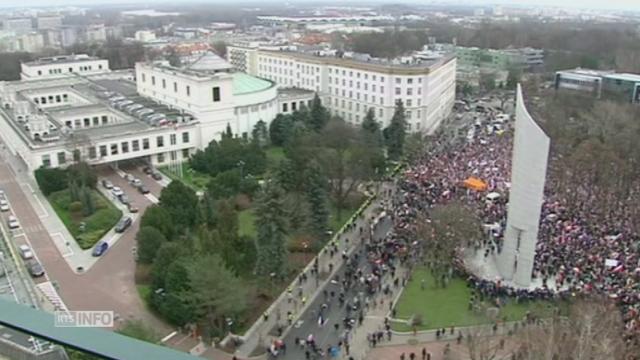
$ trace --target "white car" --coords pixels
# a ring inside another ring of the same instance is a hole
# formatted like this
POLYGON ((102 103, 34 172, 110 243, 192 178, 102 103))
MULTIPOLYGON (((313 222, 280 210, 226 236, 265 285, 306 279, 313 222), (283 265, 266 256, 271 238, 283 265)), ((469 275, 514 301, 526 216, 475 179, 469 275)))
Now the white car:
POLYGON ((10 210, 9 205, 6 199, 0 199, 0 211, 5 212, 10 210))
POLYGON ((25 260, 29 260, 29 259, 33 258, 33 253, 29 246, 25 245, 20 245, 19 248, 20 253, 21 257, 25 260))
POLYGON ((111 192, 115 197, 119 197, 124 194, 123 190, 119 187, 118 186, 114 186, 111 190, 111 192))
POLYGON ((16 229, 20 227, 19 223, 16 217, 12 215, 11 214, 8 218, 8 225, 9 229, 16 229))

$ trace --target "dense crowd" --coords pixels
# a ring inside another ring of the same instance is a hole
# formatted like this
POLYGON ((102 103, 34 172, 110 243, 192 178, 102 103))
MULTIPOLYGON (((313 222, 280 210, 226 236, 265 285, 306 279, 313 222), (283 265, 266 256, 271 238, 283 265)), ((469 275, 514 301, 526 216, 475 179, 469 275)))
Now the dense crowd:
MULTIPOLYGON (((570 188, 561 186, 549 170, 547 178, 532 279, 543 285, 535 291, 510 288, 498 280, 492 281, 480 279, 465 269, 462 259, 458 263, 458 268, 483 295, 516 297, 522 299, 536 299, 596 293, 615 299, 621 307, 628 341, 638 341, 640 333, 640 269, 639 254, 640 238, 633 228, 629 201, 608 207, 606 212, 598 206, 604 202, 597 195, 603 193, 576 184, 570 188)), ((486 252, 485 257, 501 249, 506 220, 513 138, 513 130, 507 125, 494 128, 491 124, 477 123, 473 136, 466 139, 464 144, 438 143, 406 172, 399 185, 402 196, 396 206, 395 217, 396 230, 410 232, 415 229, 416 219, 420 213, 428 214, 430 208, 456 199, 477 210, 488 236, 466 244, 468 248, 486 252), (463 186, 464 181, 471 177, 481 179, 487 186, 480 191, 463 186)), ((638 196, 637 183, 630 196, 638 196)))

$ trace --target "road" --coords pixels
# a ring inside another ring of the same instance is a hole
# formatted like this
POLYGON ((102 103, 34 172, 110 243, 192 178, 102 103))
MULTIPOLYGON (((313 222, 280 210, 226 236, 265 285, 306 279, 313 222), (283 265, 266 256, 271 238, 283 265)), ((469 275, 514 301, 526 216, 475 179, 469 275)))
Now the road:
MULTIPOLYGON (((56 286, 60 295, 70 310, 110 310, 115 312, 120 319, 140 319, 163 335, 171 331, 167 325, 150 312, 138 294, 135 284, 135 262, 132 250, 135 246, 135 237, 140 223, 136 220, 112 248, 88 271, 82 274, 76 274, 69 266, 58 250, 38 215, 25 195, 19 179, 25 175, 24 173, 16 174, 9 165, 6 157, 11 155, 4 151, 0 157, 0 187, 4 190, 11 205, 11 210, 19 220, 21 229, 14 238, 16 246, 25 243, 29 244, 46 270, 47 277, 36 280, 40 282, 50 279, 56 286)), ((100 176, 107 178, 126 192, 142 213, 151 203, 149 199, 136 191, 111 169, 103 168, 98 170, 100 176)), ((160 195, 161 186, 138 170, 133 170, 134 174, 142 180, 156 197, 160 195)))
MULTIPOLYGON (((337 345, 344 330, 343 321, 347 314, 346 306, 340 306, 336 295, 340 292, 339 285, 326 282, 325 288, 329 293, 333 290, 336 294, 332 301, 330 295, 327 301, 322 293, 315 298, 300 318, 301 323, 294 325, 284 339, 287 346, 286 354, 280 356, 279 359, 301 360, 305 359, 305 349, 295 345, 295 338, 305 339, 312 333, 317 345, 326 352, 327 347, 337 345), (325 312, 326 322, 324 326, 319 326, 317 314, 323 303, 330 305, 325 312), (340 323, 339 331, 335 332, 334 323, 340 323)), ((375 229, 374 234, 374 239, 380 239, 385 237, 392 227, 392 222, 390 218, 386 217, 379 222, 375 229)), ((348 289, 345 293, 345 305, 357 296, 363 290, 359 287, 354 286, 348 289)), ((359 258, 358 267, 368 269, 368 265, 365 257, 361 255, 359 258)), ((344 263, 337 272, 340 279, 344 277, 346 266, 344 263)), ((363 249, 364 245, 359 245, 352 254, 360 253, 363 249)))

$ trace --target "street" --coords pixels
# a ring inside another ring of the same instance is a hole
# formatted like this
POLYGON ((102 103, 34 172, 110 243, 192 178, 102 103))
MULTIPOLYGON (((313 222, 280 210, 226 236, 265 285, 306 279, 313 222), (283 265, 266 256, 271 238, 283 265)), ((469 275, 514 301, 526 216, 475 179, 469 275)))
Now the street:
MULTIPOLYGON (((287 353, 277 358, 296 360, 305 359, 305 347, 295 345, 295 338, 305 340, 310 335, 314 336, 317 347, 326 352, 328 347, 337 345, 345 330, 343 321, 347 314, 347 304, 352 303, 354 299, 364 291, 359 285, 348 288, 345 293, 345 306, 339 306, 338 295, 340 291, 340 287, 339 283, 328 282, 304 313, 300 317, 298 323, 294 325, 284 339, 287 346, 287 353), (319 326, 318 313, 325 302, 328 306, 324 312, 325 326, 319 326), (332 291, 337 295, 332 299, 330 294, 326 300, 323 294, 324 289, 329 295, 332 291), (333 326, 339 322, 339 328, 337 332, 333 326)), ((385 217, 377 225, 373 235, 375 239, 380 239, 385 237, 392 227, 392 222, 389 217, 385 217)), ((360 254, 357 267, 364 268, 368 265, 366 257, 360 254)), ((345 262, 337 271, 337 276, 342 280, 347 266, 345 262)), ((353 254, 361 253, 364 247, 362 243, 354 249, 353 254)), ((340 253, 334 256, 339 257, 340 253)))

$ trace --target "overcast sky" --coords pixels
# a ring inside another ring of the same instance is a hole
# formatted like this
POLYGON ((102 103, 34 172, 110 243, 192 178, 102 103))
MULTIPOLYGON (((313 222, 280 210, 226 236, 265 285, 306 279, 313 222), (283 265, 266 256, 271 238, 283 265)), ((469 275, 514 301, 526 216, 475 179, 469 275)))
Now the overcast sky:
MULTIPOLYGON (((479 5, 502 4, 554 6, 558 6, 588 8, 601 8, 635 10, 640 11, 640 0, 566 0, 562 1, 554 0, 435 0, 420 1, 414 0, 407 0, 403 1, 391 0, 328 0, 327 3, 333 2, 343 6, 351 3, 355 4, 360 3, 370 3, 374 2, 379 3, 438 3, 443 4, 447 3, 459 5, 479 5)), ((89 5, 106 4, 144 4, 151 5, 161 3, 170 3, 175 4, 175 1, 163 0, 21 0, 0 0, 0 7, 33 6, 89 5)), ((312 1, 316 3, 323 0, 290 0, 286 1, 268 0, 241 0, 236 3, 247 3, 272 2, 307 3, 312 1)), ((191 2, 206 3, 222 3, 229 4, 229 2, 224 0, 186 0, 185 3, 191 2)))

